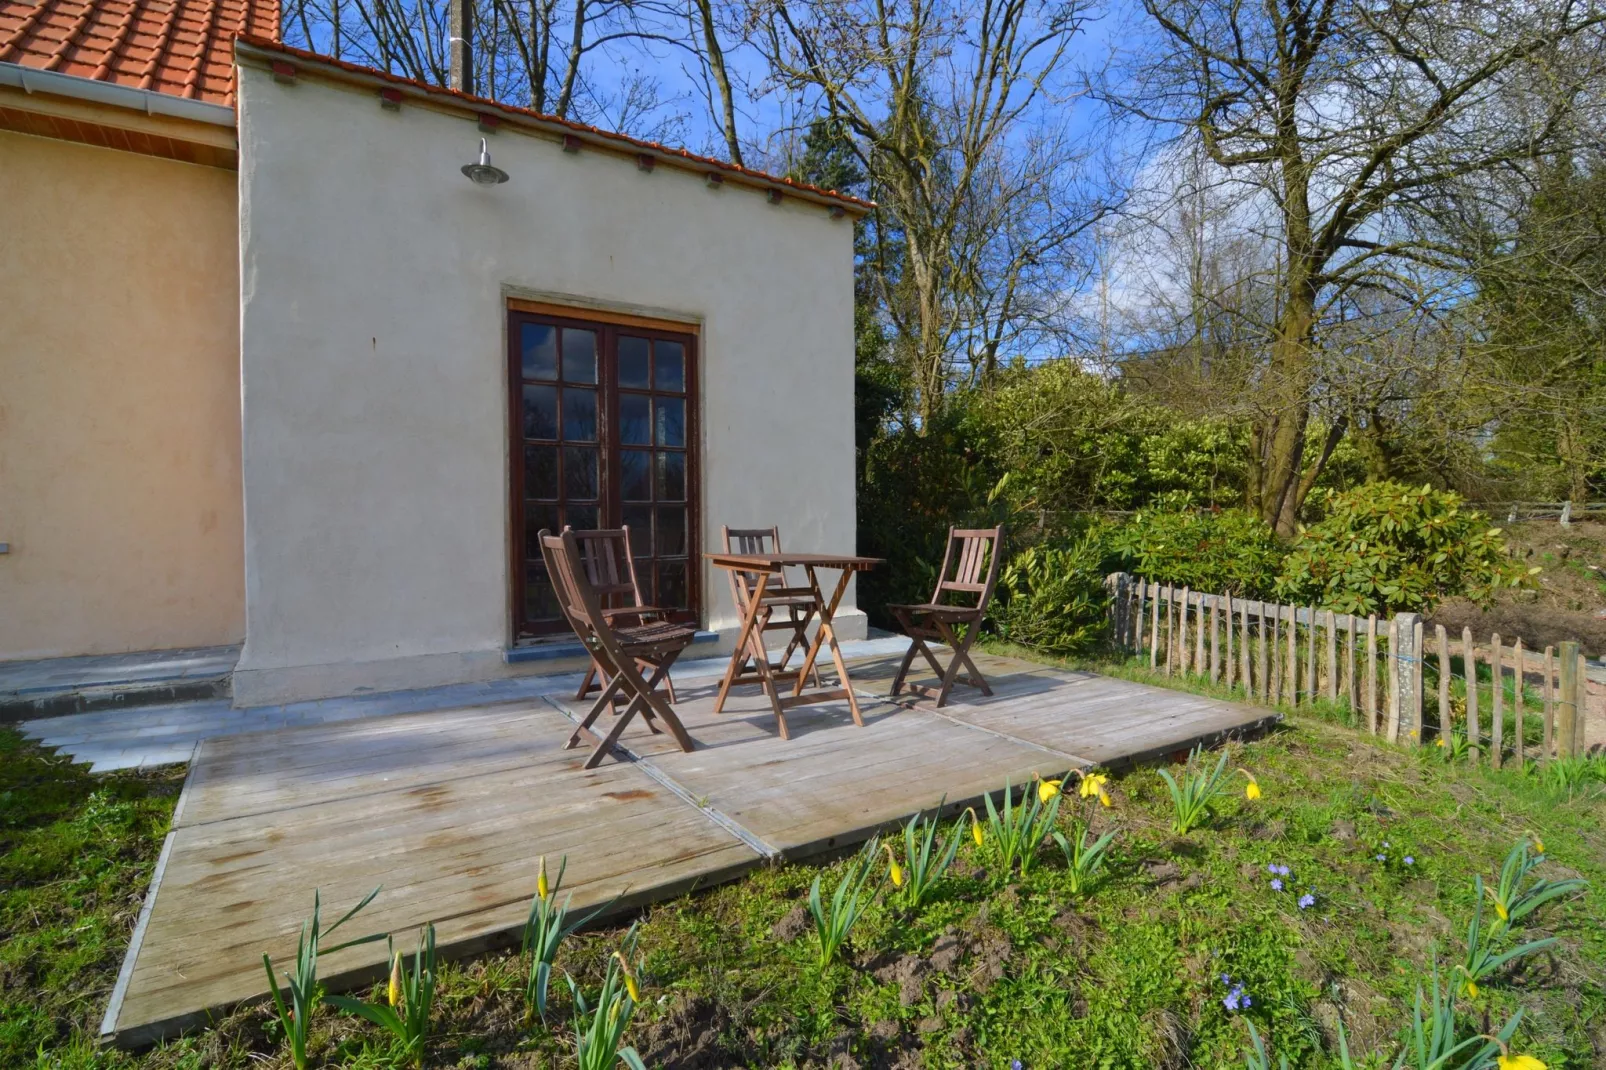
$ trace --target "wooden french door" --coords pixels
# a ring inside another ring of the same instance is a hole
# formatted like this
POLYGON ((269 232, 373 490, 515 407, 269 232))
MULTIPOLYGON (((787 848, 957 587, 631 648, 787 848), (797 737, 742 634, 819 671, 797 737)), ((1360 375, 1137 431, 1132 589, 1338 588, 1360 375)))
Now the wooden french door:
POLYGON ((512 574, 513 631, 516 641, 567 631, 536 538, 541 530, 629 527, 638 580, 646 602, 673 611, 674 619, 695 623, 699 618, 697 486, 696 337, 689 333, 513 310, 509 312, 511 511, 514 523, 512 574))

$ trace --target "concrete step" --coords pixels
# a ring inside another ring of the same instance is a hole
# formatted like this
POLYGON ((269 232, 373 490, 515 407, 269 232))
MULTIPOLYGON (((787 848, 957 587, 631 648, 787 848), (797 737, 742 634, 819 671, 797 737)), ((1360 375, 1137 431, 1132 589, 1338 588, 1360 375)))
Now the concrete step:
POLYGON ((230 678, 241 648, 229 646, 106 655, 0 662, 0 723, 15 723, 39 718, 176 703, 227 700, 230 696, 230 678))

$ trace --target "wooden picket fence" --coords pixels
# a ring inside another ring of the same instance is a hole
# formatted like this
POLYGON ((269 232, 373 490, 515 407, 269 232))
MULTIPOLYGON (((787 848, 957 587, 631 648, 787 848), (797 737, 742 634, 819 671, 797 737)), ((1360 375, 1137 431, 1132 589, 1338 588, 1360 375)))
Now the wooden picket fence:
POLYGON ((1419 743, 1426 737, 1449 743, 1463 737, 1473 760, 1485 758, 1496 768, 1584 753, 1586 665, 1576 641, 1536 651, 1494 634, 1486 645, 1477 645, 1469 627, 1456 641, 1439 625, 1428 634, 1419 614, 1358 615, 1188 590, 1120 573, 1110 576, 1112 640, 1116 646, 1138 654, 1157 674, 1201 676, 1242 693, 1247 700, 1270 705, 1347 704, 1367 730, 1396 742, 1419 743), (1436 723, 1426 719, 1424 691, 1435 691, 1436 723))

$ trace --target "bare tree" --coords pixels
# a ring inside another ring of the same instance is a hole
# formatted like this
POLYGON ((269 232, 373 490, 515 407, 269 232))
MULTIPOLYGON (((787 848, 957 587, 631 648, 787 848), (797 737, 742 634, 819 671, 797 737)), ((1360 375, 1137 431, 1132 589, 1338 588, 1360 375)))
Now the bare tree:
POLYGON ((1063 129, 1072 98, 1062 80, 1061 64, 1086 15, 1075 0, 985 0, 973 6, 931 0, 761 0, 755 18, 775 84, 787 90, 817 97, 830 117, 846 125, 880 207, 875 223, 877 278, 914 391, 914 418, 923 428, 942 408, 954 360, 966 357, 985 370, 1030 308, 1026 285, 1049 273, 1048 261, 1062 260, 1103 208, 1103 201, 1077 189, 1087 152, 1074 150, 1063 129))
POLYGON ((1356 291, 1374 290, 1417 308, 1448 291, 1446 279, 1467 273, 1460 251, 1439 240, 1422 207, 1432 191, 1452 182, 1552 152, 1577 101, 1598 79, 1597 63, 1556 62, 1561 53, 1595 50, 1606 11, 1599 0, 1279 0, 1247 5, 1231 0, 1143 0, 1151 35, 1126 69, 1130 81, 1105 88, 1107 97, 1133 116, 1196 140, 1210 161, 1241 186, 1245 198, 1272 205, 1280 257, 1276 316, 1256 383, 1260 413, 1254 424, 1250 496, 1264 519, 1291 535, 1300 508, 1345 429, 1335 420, 1314 457, 1307 456, 1308 429, 1322 392, 1323 329, 1356 291), (1499 106, 1520 94, 1523 108, 1499 106))

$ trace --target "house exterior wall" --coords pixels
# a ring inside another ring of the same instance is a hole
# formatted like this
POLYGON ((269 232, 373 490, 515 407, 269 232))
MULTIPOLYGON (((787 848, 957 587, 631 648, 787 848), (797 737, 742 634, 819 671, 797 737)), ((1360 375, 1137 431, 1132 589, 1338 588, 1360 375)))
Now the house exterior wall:
MULTIPOLYGON (((504 186, 477 188, 458 172, 480 145, 473 117, 409 101, 398 111, 381 109, 374 89, 303 75, 287 86, 246 61, 239 73, 247 641, 234 681, 237 704, 336 694, 360 687, 411 687, 501 675, 510 635, 506 309, 509 296, 694 322, 700 331, 702 546, 715 549, 720 526, 779 525, 790 547, 850 553, 855 545, 852 398, 852 226, 819 206, 784 200, 773 206, 752 189, 709 189, 700 176, 664 167, 644 174, 628 159, 592 150, 566 154, 557 141, 506 126, 489 140, 494 162, 513 176, 504 186)), ((736 623, 724 575, 701 566, 705 625, 721 631, 728 651, 736 623)), ((865 631, 850 594, 839 629, 848 637, 865 631)))
POLYGON ((243 542, 240 476, 236 174, 231 171, 0 130, 0 463, 0 539, 11 547, 0 559, 0 659, 108 653, 233 643, 244 636, 243 542))

